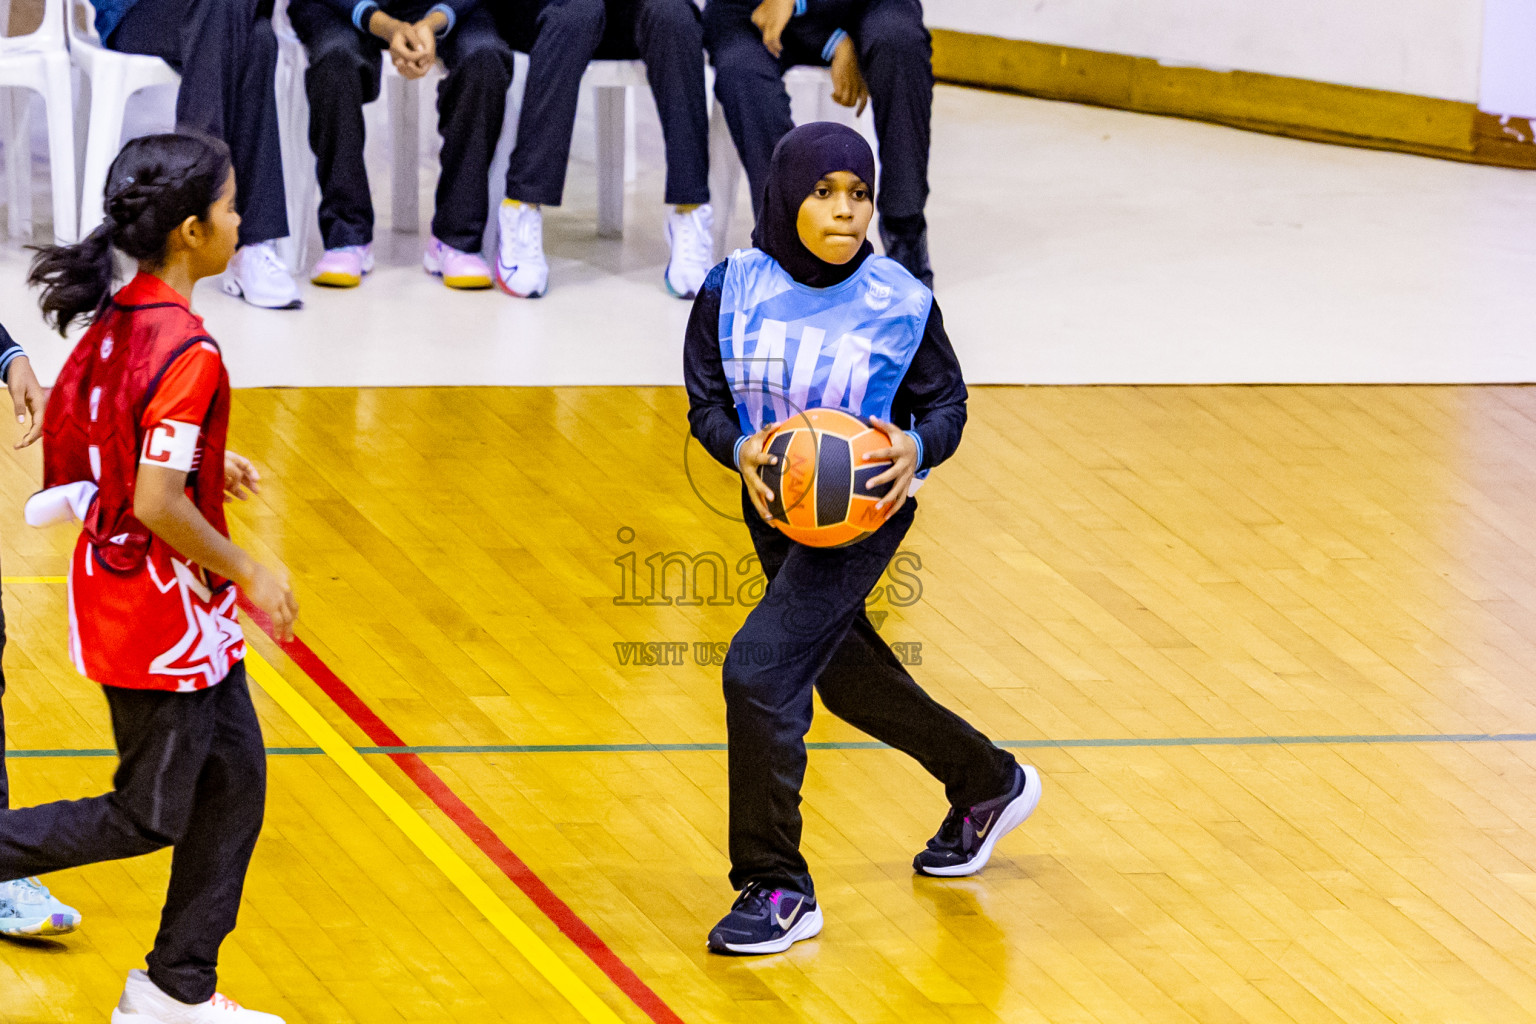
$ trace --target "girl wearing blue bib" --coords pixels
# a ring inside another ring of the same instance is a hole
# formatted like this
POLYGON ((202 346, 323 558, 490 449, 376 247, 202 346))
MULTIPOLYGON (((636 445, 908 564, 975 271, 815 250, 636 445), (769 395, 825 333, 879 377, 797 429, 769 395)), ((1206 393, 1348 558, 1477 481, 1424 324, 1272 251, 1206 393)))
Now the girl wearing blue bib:
POLYGON ((935 836, 914 860, 915 871, 936 876, 971 875, 984 868, 997 841, 1031 814, 1041 795, 1039 775, 923 692, 878 634, 864 610, 867 599, 912 524, 921 477, 955 451, 965 422, 967 391, 931 292, 895 261, 875 255, 865 237, 873 211, 874 157, 862 136, 840 124, 816 123, 793 129, 776 147, 753 244, 710 271, 693 309, 684 346, 692 432, 717 461, 742 472, 744 516, 769 586, 733 640, 723 670, 729 745, 731 884, 741 895, 708 937, 711 951, 729 955, 773 954, 820 933, 822 916, 801 847, 800 791, 806 766, 804 737, 811 723, 813 686, 831 713, 914 758, 945 785, 950 808, 935 836), (845 548, 812 548, 793 542, 767 523, 772 496, 757 470, 772 461, 763 445, 774 424, 815 407, 839 408, 879 425, 893 440, 891 448, 869 457, 893 462, 870 486, 889 486, 890 517, 875 533, 845 548))

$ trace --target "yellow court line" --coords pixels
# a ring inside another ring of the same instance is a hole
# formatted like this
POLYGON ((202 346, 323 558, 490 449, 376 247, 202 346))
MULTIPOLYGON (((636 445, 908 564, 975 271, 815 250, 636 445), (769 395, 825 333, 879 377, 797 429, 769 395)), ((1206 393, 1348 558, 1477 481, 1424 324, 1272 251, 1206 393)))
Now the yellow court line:
POLYGON ((265 659, 247 644, 247 667, 257 683, 447 877, 515 948, 589 1023, 622 1024, 621 1018, 576 975, 536 933, 511 911, 490 887, 364 759, 265 659))
MULTIPOLYGON (((247 644, 247 667, 257 683, 434 864, 554 988, 591 1024, 623 1024, 622 1019, 579 978, 538 935, 510 910, 494 891, 366 761, 254 648, 247 644)), ((5 584, 66 583, 65 576, 7 576, 0 579, 5 584)))

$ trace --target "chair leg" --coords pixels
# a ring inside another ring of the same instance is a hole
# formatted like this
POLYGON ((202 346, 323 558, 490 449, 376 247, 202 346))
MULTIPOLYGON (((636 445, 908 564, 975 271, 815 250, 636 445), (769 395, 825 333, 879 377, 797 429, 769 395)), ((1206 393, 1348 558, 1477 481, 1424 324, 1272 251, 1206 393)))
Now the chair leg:
POLYGON ((635 184, 638 179, 638 145, 635 88, 626 88, 624 103, 625 129, 624 138, 624 180, 627 187, 635 184))
POLYGON ((830 77, 817 74, 807 74, 801 69, 797 68, 784 76, 784 83, 790 98, 792 119, 798 125, 823 120, 843 122, 843 118, 838 115, 841 108, 834 110, 829 95, 824 97, 823 93, 830 82, 830 77))
POLYGON ((386 78, 392 138, 392 226, 394 231, 413 234, 419 232, 420 216, 419 191, 419 140, 420 94, 415 82, 393 75, 386 78))
POLYGON ((489 204, 486 228, 483 237, 483 251, 493 254, 499 239, 499 210, 505 196, 505 183, 512 149, 514 145, 527 74, 527 56, 517 51, 514 55, 514 76, 507 93, 503 123, 488 174, 488 198, 489 204))
POLYGON ((47 121, 52 201, 53 233, 56 244, 72 244, 78 237, 75 132, 72 107, 71 73, 67 57, 62 52, 49 61, 46 72, 47 90, 43 93, 47 121))
POLYGON ((119 79, 115 81, 93 81, 85 161, 82 180, 80 231, 82 237, 99 227, 104 219, 104 193, 111 164, 119 149, 126 102, 128 97, 124 92, 126 84, 121 75, 103 70, 102 78, 119 79))
POLYGON ((16 98, 26 96, 20 88, 0 88, 0 145, 4 145, 5 155, 6 203, 9 238, 19 241, 26 238, 31 231, 30 172, 30 150, 25 113, 18 117, 16 98))
POLYGON ((73 93, 73 113, 75 165, 77 169, 77 183, 74 197, 77 213, 80 207, 81 191, 88 141, 88 127, 92 96, 91 78, 82 72, 78 77, 78 86, 73 93))
POLYGON ((280 140, 282 149, 290 235, 278 244, 279 254, 292 273, 301 274, 307 265, 307 250, 316 220, 315 201, 318 190, 315 159, 308 140, 309 114, 303 80, 304 56, 300 45, 281 42, 276 86, 279 100, 280 140))
POLYGON ((717 262, 728 254, 727 246, 743 170, 726 122, 722 107, 716 100, 712 105, 709 128, 710 192, 713 211, 714 257, 717 262))
POLYGON ((626 86, 604 86, 596 89, 596 128, 598 212, 598 236, 608 238, 620 238, 623 234, 625 175, 626 86))

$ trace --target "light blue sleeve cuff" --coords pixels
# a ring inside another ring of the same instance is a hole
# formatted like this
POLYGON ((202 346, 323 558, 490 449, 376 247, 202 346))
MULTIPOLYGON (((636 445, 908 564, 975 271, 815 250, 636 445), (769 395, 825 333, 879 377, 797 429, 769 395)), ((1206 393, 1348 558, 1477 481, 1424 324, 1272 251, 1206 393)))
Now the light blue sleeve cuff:
POLYGON ((0 380, 8 384, 8 376, 11 366, 15 359, 25 355, 24 351, 18 344, 5 351, 0 358, 0 380))
POLYGON ((824 47, 821 55, 823 60, 830 63, 837 48, 841 41, 848 36, 848 32, 840 28, 835 30, 824 47))
POLYGON ((915 441, 918 449, 917 458, 917 467, 920 471, 923 467, 925 456, 925 446, 922 438, 915 428, 906 431, 915 441))
POLYGON ((442 12, 447 20, 447 26, 441 31, 437 33, 437 38, 443 38, 453 31, 457 18, 455 11, 447 3, 438 3, 428 10, 427 15, 437 12, 442 12))
POLYGON ((740 448, 748 438, 748 435, 743 435, 735 443, 733 450, 733 462, 738 470, 740 469, 739 456, 740 448))
POLYGON ((373 0, 360 0, 355 5, 352 12, 352 22, 357 29, 365 34, 369 33, 368 22, 373 12, 379 10, 379 4, 373 0))
POLYGON ((807 0, 795 0, 794 4, 793 15, 797 17, 805 14, 807 10, 807 0))

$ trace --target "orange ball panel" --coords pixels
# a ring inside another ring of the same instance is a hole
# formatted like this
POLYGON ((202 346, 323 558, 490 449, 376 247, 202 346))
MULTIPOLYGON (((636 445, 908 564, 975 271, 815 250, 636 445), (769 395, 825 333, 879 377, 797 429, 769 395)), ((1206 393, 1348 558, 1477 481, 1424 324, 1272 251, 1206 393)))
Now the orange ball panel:
POLYGON ((865 454, 890 446, 888 435, 837 409, 814 409, 785 421, 767 442, 789 433, 789 444, 783 456, 781 479, 783 517, 771 520, 774 526, 796 542, 817 547, 833 547, 854 543, 880 527, 888 516, 888 511, 875 508, 877 498, 858 494, 854 486, 858 469, 889 466, 890 462, 870 463, 863 461, 865 454), (847 457, 832 458, 828 467, 818 467, 818 445, 823 434, 847 442, 847 457), (832 507, 843 501, 847 508, 841 520, 818 525, 818 507, 821 497, 832 507))

